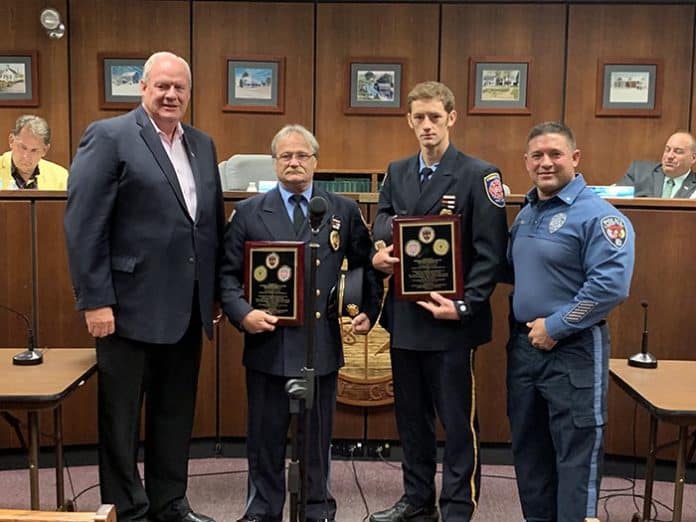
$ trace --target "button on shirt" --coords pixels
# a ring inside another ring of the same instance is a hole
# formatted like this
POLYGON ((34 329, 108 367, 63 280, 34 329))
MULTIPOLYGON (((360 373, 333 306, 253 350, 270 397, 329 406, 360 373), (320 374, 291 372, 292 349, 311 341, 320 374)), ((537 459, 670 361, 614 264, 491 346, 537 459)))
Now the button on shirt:
POLYGON ((197 208, 197 198, 195 181, 187 151, 183 141, 184 132, 180 122, 175 129, 173 140, 170 140, 168 135, 159 129, 151 117, 150 120, 161 141, 162 145, 170 160, 175 171, 183 196, 190 217, 195 220, 197 208))
POLYGON ((583 176, 579 174, 554 197, 547 200, 539 200, 535 187, 527 195, 528 204, 521 209, 512 226, 508 258, 514 269, 513 311, 516 321, 524 322, 546 317, 546 327, 550 336, 557 340, 589 327, 603 319, 614 306, 624 300, 628 294, 634 261, 634 233, 631 223, 614 207, 588 189, 583 176))

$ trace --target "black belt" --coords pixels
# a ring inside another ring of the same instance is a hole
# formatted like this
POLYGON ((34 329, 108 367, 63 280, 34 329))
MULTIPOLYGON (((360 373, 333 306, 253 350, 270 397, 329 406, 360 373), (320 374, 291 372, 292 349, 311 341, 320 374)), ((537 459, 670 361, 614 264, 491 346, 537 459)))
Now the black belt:
MULTIPOLYGON (((515 331, 519 333, 529 333, 531 329, 527 326, 525 322, 515 322, 515 331)), ((600 327, 606 324, 606 320, 602 320, 589 327, 596 326, 600 326, 600 327)))

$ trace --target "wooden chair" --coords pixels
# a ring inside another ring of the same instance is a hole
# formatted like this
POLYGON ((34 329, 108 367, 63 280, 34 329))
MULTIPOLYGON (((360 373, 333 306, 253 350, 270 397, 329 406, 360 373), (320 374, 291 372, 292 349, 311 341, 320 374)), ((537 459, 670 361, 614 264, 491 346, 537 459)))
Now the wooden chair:
POLYGON ((106 504, 99 507, 96 512, 36 511, 17 509, 0 509, 0 522, 116 522, 116 511, 114 506, 110 504, 106 504))

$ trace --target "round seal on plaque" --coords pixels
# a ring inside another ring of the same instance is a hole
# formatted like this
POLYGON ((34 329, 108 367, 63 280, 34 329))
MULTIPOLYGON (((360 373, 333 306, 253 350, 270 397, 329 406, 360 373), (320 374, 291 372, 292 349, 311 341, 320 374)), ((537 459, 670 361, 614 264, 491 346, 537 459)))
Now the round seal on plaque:
POLYGON ((263 266, 258 266, 254 269, 253 274, 254 280, 258 282, 262 282, 267 279, 268 272, 267 274, 267 269, 263 266))
POLYGON ((280 260, 280 258, 278 254, 274 252, 270 252, 266 257, 266 258, 265 262, 267 267, 272 270, 276 268, 279 264, 280 260))
POLYGON ((435 232, 433 228, 429 226, 423 226, 419 231, 418 235, 419 239, 422 243, 427 244, 431 243, 435 238, 435 232))
POLYGON ((415 240, 410 240, 406 243, 404 251, 407 255, 411 257, 415 257, 419 255, 421 251, 421 245, 419 241, 415 240))
POLYGON ((284 265, 279 268, 277 272, 277 276, 278 280, 282 283, 289 281, 292 275, 292 269, 289 265, 284 265))
POLYGON ((436 255, 443 256, 449 252, 450 246, 448 241, 441 238, 434 241, 433 250, 436 255))

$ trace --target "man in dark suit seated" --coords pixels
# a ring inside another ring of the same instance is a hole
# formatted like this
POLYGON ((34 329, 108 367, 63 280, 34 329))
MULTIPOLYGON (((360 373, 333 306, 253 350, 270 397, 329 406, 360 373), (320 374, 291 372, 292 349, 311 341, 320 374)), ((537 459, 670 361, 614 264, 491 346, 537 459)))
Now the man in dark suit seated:
POLYGON ((376 252, 372 260, 374 267, 386 274, 391 274, 398 257, 392 244, 392 217, 452 214, 460 216, 460 237, 456 238, 464 274, 464 292, 453 300, 435 292, 430 293, 430 299, 416 302, 396 299, 392 277, 380 322, 391 334, 390 347, 397 427, 403 450, 404 495, 391 508, 371 514, 370 522, 439 521, 435 487, 436 453, 435 414, 439 417, 446 434, 439 506, 443 521, 467 522, 474 516, 479 498, 480 472, 478 425, 475 403, 474 354, 477 347, 491 340, 492 317, 489 299, 505 264, 507 232, 504 192, 501 176, 496 166, 460 152, 450 143, 449 132, 456 120, 454 95, 448 87, 438 82, 425 82, 415 86, 408 96, 408 122, 420 145, 419 153, 389 165, 379 199, 378 212, 373 227, 376 252))
POLYGON ((310 320, 314 321, 316 390, 308 440, 310 455, 306 465, 308 480, 306 522, 331 521, 335 520, 336 504, 328 488, 330 450, 338 371, 343 364, 341 333, 337 319, 328 317, 327 310, 329 293, 338 282, 343 260, 347 259, 349 269, 363 267, 362 301, 359 313, 351 320, 355 333, 367 333, 378 316, 383 290, 382 282, 370 265, 371 238, 356 201, 323 190, 313 184, 319 146, 314 136, 302 125, 286 125, 276 135, 270 145, 279 184, 273 190, 239 202, 225 232, 224 255, 221 271, 221 293, 224 312, 236 327, 245 332, 243 363, 246 369, 248 411, 247 456, 249 464, 248 495, 245 514, 240 522, 281 522, 285 497, 285 455, 290 418, 289 401, 285 388, 288 379, 300 377, 304 365, 310 320), (245 267, 245 245, 246 241, 292 241, 305 243, 305 284, 303 300, 316 302, 317 315, 305 316, 302 326, 278 325, 278 316, 252 306, 244 294, 245 276, 251 268, 256 281, 264 281, 279 263, 272 252, 259 267, 245 267), (315 236, 311 231, 307 218, 309 202, 314 197, 324 197, 328 207, 315 236), (316 293, 310 293, 309 250, 307 244, 311 240, 318 244, 317 258, 316 293))
POLYGON ((67 206, 64 221, 70 270, 78 309, 84 311, 88 332, 96 338, 98 374, 99 469, 102 502, 116 505, 119 522, 213 522, 209 517, 192 512, 186 497, 189 447, 192 428, 201 350, 201 326, 211 339, 220 247, 224 228, 224 209, 214 145, 210 137, 181 122, 191 96, 191 72, 185 60, 168 52, 154 53, 145 64, 140 85, 142 105, 127 114, 93 123, 84 133, 70 170, 67 206), (146 397, 145 426, 145 484, 143 488, 137 464, 142 398, 146 397))
POLYGON ((647 161, 633 161, 622 179, 616 183, 620 186, 635 186, 635 197, 680 198, 696 198, 696 174, 691 170, 696 158, 696 141, 690 133, 680 131, 670 136, 665 146, 661 163, 657 164, 647 161))

